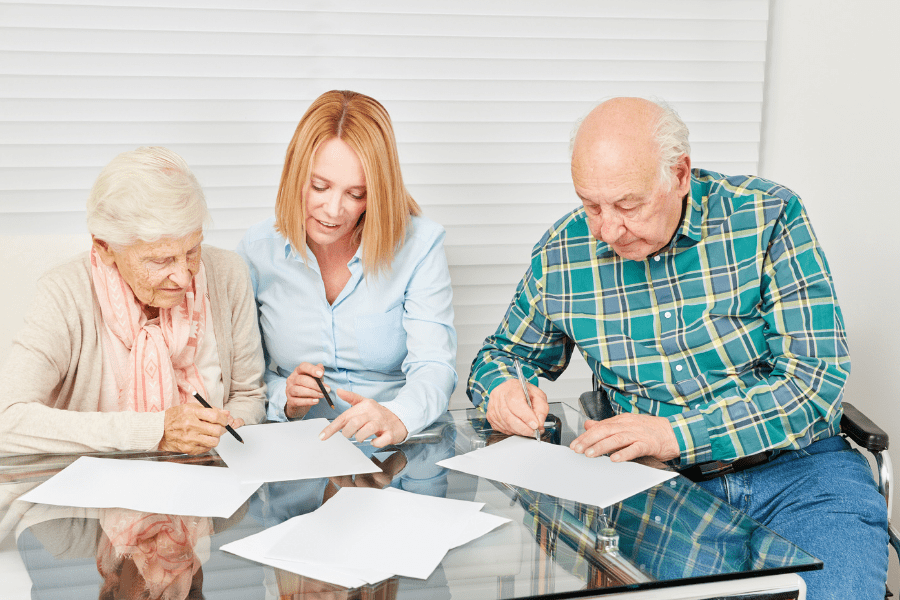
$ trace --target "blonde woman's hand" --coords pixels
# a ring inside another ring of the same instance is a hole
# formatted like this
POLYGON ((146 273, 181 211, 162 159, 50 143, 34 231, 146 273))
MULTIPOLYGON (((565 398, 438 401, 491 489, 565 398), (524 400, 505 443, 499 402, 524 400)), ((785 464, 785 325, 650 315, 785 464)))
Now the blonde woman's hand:
POLYGON ((297 366, 287 379, 285 390, 286 394, 285 415, 290 419, 302 418, 323 396, 313 376, 321 378, 324 374, 324 368, 321 363, 316 365, 305 362, 297 366))

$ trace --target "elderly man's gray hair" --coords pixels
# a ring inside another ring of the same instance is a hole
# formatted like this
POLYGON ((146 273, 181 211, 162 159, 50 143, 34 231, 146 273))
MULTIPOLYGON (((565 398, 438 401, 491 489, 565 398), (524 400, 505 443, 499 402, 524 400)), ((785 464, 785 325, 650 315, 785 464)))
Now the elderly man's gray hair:
MULTIPOLYGON (((680 157, 686 154, 690 156, 691 151, 688 128, 675 110, 669 104, 662 100, 653 98, 646 99, 660 108, 660 116, 655 129, 655 136, 659 149, 659 177, 661 182, 670 185, 673 179, 672 168, 677 162, 680 157)), ((575 122, 570 136, 569 153, 571 159, 576 136, 584 119, 592 111, 589 111, 575 122)), ((590 110, 594 108, 613 98, 606 98, 590 110)))
POLYGON ((159 147, 142 147, 118 155, 103 169, 94 184, 87 202, 87 226, 91 234, 115 247, 126 247, 139 241, 152 242, 165 238, 177 239, 188 235, 202 228, 209 219, 209 213, 201 186, 182 157, 167 148, 159 147))

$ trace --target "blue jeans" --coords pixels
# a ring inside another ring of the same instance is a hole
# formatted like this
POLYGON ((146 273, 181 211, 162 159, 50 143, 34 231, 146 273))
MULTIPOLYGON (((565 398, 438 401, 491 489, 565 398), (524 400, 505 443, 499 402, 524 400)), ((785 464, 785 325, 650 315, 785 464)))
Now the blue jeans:
POLYGON ((884 498, 879 494, 868 461, 839 435, 816 442, 801 450, 783 451, 769 463, 697 484, 824 562, 824 570, 800 573, 807 586, 807 598, 814 600, 832 599, 847 600, 854 598, 870 600, 883 598, 888 564, 887 508, 884 498))

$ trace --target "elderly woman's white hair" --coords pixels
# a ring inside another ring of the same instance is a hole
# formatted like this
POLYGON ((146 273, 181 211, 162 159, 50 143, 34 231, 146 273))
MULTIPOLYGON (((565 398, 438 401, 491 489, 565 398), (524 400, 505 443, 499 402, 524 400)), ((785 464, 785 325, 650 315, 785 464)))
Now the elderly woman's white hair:
POLYGON ((115 247, 126 247, 139 241, 152 242, 165 238, 177 239, 188 235, 202 228, 209 219, 209 213, 201 186, 182 157, 167 148, 159 147, 142 147, 119 154, 103 169, 94 184, 87 202, 87 227, 92 235, 115 247))
MULTIPOLYGON (((690 156, 691 148, 689 140, 689 129, 674 109, 667 102, 654 98, 645 99, 660 108, 660 115, 655 128, 655 136, 659 149, 659 180, 668 186, 673 181, 672 168, 681 156, 686 155, 690 156)), ((569 153, 571 159, 576 136, 584 119, 593 109, 612 98, 607 98, 599 103, 575 122, 570 136, 569 153)))

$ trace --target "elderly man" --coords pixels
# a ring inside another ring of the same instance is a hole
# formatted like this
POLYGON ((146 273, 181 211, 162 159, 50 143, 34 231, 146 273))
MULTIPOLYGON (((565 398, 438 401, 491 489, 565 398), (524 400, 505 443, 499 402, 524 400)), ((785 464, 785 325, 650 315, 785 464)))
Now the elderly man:
POLYGON ((850 366, 842 319, 826 260, 817 242, 800 199, 788 189, 757 177, 732 177, 692 168, 686 126, 670 108, 638 98, 616 98, 600 104, 583 120, 574 139, 571 171, 575 190, 583 205, 556 222, 535 246, 528 269, 497 332, 488 338, 473 364, 467 390, 473 403, 484 408, 495 430, 529 436, 548 412, 546 395, 529 383, 534 410, 528 408, 511 364, 519 356, 527 378, 556 378, 565 368, 576 344, 619 414, 602 422, 589 421, 570 447, 590 457, 609 454, 613 462, 648 456, 669 462, 699 484, 823 560, 825 570, 804 574, 811 598, 874 598, 883 595, 887 563, 886 506, 876 489, 865 459, 838 436, 843 388, 850 366))

